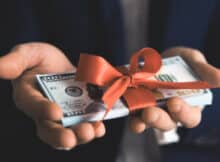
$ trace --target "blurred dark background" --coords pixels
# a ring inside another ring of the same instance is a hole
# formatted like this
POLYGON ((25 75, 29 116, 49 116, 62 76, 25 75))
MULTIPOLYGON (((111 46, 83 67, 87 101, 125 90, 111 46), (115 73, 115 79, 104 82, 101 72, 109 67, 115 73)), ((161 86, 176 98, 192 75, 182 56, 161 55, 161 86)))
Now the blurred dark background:
MULTIPOLYGON (((12 0, 4 1, 0 1, 0 54, 4 55, 16 44, 32 41, 42 41, 51 43, 62 49, 73 63, 77 63, 79 52, 83 51, 102 54, 115 65, 127 63, 129 54, 144 46, 149 46, 161 51, 169 47, 180 45, 199 49, 205 54, 211 64, 220 67, 219 55, 220 25, 220 5, 218 0, 169 0, 165 1, 161 0, 147 2, 143 0, 147 7, 137 8, 137 12, 147 10, 146 24, 143 17, 137 22, 134 21, 136 26, 146 25, 148 29, 142 28, 143 32, 138 31, 140 36, 137 41, 132 37, 132 33, 126 33, 127 30, 131 31, 136 30, 123 26, 129 24, 130 18, 123 19, 123 7, 120 6, 125 2, 117 0, 95 0, 91 1, 87 0, 82 1, 78 0, 73 1, 45 0, 12 0), (132 42, 140 42, 130 48, 127 39, 134 39, 132 42)), ((12 98, 10 81, 0 80, 0 102, 1 107, 0 124, 1 128, 0 139, 0 161, 37 161, 41 160, 48 161, 65 161, 72 160, 78 152, 86 153, 89 157, 80 157, 85 160, 101 154, 107 157, 114 157, 117 153, 117 147, 120 142, 121 131, 123 128, 123 118, 106 123, 109 130, 113 132, 119 132, 115 134, 111 133, 107 134, 105 138, 97 140, 88 146, 83 146, 70 153, 55 150, 44 144, 37 138, 34 125, 31 119, 27 118, 23 113, 16 109, 13 103, 12 98), (115 143, 115 148, 106 148, 105 140, 115 143), (91 149, 98 144, 97 150, 91 149), (115 151, 108 153, 107 149, 115 151)), ((219 102, 220 90, 213 90, 214 96, 214 104, 204 110, 202 123, 196 129, 187 129, 181 128, 179 131, 181 138, 180 143, 162 147, 162 157, 168 162, 195 161, 206 162, 210 161, 215 162, 220 161, 220 117, 219 102)), ((81 161, 79 156, 76 161, 81 161)))

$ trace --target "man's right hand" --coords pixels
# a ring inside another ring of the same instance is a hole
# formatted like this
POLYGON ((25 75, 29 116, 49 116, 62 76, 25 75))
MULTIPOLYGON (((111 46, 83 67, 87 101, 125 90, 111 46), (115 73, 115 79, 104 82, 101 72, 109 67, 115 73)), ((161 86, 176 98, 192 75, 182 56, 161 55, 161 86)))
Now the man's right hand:
POLYGON ((75 71, 76 69, 69 61, 65 56, 62 51, 51 45, 46 43, 26 43, 14 47, 12 51, 4 56, 0 58, 0 78, 5 79, 12 80, 14 101, 15 101, 17 107, 35 121, 37 130, 37 134, 41 140, 45 142, 55 148, 60 149, 69 149, 73 148, 79 144, 83 144, 88 142, 96 138, 102 137, 105 133, 105 127, 103 123, 83 123, 71 128, 65 128, 61 125, 57 123, 62 117, 62 112, 58 105, 51 102, 40 93, 36 86, 35 76, 36 74, 51 73, 60 73, 72 71, 75 71))

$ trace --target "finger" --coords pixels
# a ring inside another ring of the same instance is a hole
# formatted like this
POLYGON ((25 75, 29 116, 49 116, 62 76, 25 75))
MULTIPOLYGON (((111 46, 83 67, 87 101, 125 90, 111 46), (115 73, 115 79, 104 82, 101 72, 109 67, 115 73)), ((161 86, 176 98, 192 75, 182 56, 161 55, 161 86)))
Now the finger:
POLYGON ((106 130, 103 122, 94 122, 96 123, 92 123, 93 127, 95 130, 95 137, 98 138, 103 137, 105 134, 106 130))
POLYGON ((23 82, 22 82, 18 84, 20 85, 14 85, 14 99, 17 106, 22 111, 29 116, 34 119, 40 119, 57 121, 61 119, 63 115, 61 108, 56 104, 52 102, 47 99, 38 91, 34 85, 29 83, 23 82))
POLYGON ((48 121, 43 121, 39 122, 40 121, 36 122, 37 130, 37 134, 40 139, 44 142, 55 148, 63 148, 67 150, 68 150, 76 146, 77 144, 77 139, 73 131, 70 129, 62 127, 61 125, 54 122, 48 121))
POLYGON ((192 64, 194 65, 192 66, 196 74, 198 74, 201 79, 206 81, 213 86, 218 87, 220 86, 220 70, 217 68, 207 63, 194 63, 196 64, 192 64))
POLYGON ((95 130, 92 124, 90 123, 82 123, 73 127, 72 128, 72 129, 75 133, 77 137, 78 144, 84 144, 89 142, 93 140, 94 139, 96 134, 95 135, 95 130))
POLYGON ((212 85, 218 87, 220 86, 220 69, 216 68, 208 63, 204 55, 198 50, 192 49, 193 48, 179 47, 175 47, 167 50, 161 54, 166 57, 167 57, 179 55, 183 57, 190 65, 192 67, 196 74, 198 74, 201 78, 201 79, 206 81, 210 83, 212 85))
POLYGON ((172 47, 174 48, 170 48, 163 52, 162 55, 165 57, 177 56, 178 55, 184 58, 188 63, 192 65, 193 64, 196 62, 207 63, 207 61, 204 55, 198 50, 192 48, 184 47, 172 47))
POLYGON ((129 122, 129 126, 132 132, 133 131, 135 133, 141 133, 147 128, 146 124, 142 119, 141 121, 140 117, 131 117, 130 121, 129 122))
POLYGON ((142 113, 142 119, 145 123, 151 127, 157 128, 163 131, 171 130, 171 129, 176 127, 176 123, 171 119, 172 118, 168 115, 169 114, 160 108, 156 107, 151 107, 144 109, 142 113))
POLYGON ((43 57, 38 57, 41 55, 38 53, 31 52, 36 50, 30 50, 29 47, 28 47, 24 45, 19 45, 15 47, 11 52, 0 58, 0 78, 7 79, 14 79, 21 75, 24 71, 39 64, 43 61, 43 57))
POLYGON ((23 72, 29 69, 32 69, 33 67, 38 68, 38 72, 40 71, 47 72, 49 68, 49 73, 56 73, 70 71, 75 71, 75 67, 71 64, 66 56, 57 48, 49 44, 45 43, 30 42, 32 43, 27 43, 19 45, 18 45, 9 53, 2 57, 0 57, 0 78, 7 79, 14 79, 21 75, 23 72), (59 66, 54 66, 55 63, 59 63, 59 66))
POLYGON ((169 111, 171 116, 172 116, 174 120, 181 122, 184 126, 188 128, 192 128, 196 126, 200 123, 201 119, 201 109, 198 107, 188 105, 187 103, 180 98, 176 97, 171 99, 167 101, 168 111, 169 111))

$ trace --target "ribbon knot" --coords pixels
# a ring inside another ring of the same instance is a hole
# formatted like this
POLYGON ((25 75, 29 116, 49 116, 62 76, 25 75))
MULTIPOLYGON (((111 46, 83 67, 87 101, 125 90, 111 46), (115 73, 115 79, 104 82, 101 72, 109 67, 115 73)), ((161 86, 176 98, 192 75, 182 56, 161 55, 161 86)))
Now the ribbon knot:
POLYGON ((130 60, 130 64, 128 68, 122 67, 116 68, 109 64, 106 60, 99 56, 92 55, 86 54, 81 54, 76 75, 76 80, 85 82, 97 85, 97 86, 106 87, 107 89, 102 97, 103 102, 107 105, 106 110, 105 116, 110 111, 112 107, 119 98, 123 96, 130 111, 131 111, 156 105, 156 100, 151 90, 156 88, 179 89, 194 89, 209 88, 211 87, 208 83, 200 81, 194 82, 164 82, 158 81, 153 78, 160 69, 162 65, 162 60, 158 52, 151 48, 144 48, 133 54, 130 60), (143 60, 143 64, 139 65, 139 60, 141 57, 143 60))
POLYGON ((135 81, 134 77, 131 75, 127 75, 129 76, 125 76, 129 79, 129 83, 130 82, 128 87, 133 88, 138 88, 138 86, 135 81))

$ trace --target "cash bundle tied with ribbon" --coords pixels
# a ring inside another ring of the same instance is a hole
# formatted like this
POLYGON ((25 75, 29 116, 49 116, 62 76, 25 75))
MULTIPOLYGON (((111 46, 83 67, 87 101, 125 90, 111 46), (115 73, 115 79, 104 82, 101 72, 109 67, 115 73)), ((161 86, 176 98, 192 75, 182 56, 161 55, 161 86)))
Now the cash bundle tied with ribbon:
POLYGON ((93 84, 106 89, 102 97, 102 100, 106 106, 106 110, 103 119, 109 112, 117 100, 122 97, 126 103, 127 106, 130 111, 133 111, 157 105, 155 97, 152 90, 160 88, 161 89, 202 89, 211 88, 211 85, 204 81, 180 82, 174 82, 160 81, 152 79, 160 70, 162 66, 162 59, 159 53, 155 50, 151 48, 143 48, 137 52, 132 55, 130 59, 130 65, 126 68, 118 67, 114 67, 102 57, 95 55, 86 54, 82 54, 81 53, 75 80, 88 83, 93 84), (143 59, 143 64, 141 67, 138 60, 143 59))

